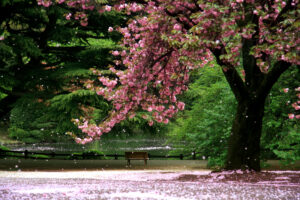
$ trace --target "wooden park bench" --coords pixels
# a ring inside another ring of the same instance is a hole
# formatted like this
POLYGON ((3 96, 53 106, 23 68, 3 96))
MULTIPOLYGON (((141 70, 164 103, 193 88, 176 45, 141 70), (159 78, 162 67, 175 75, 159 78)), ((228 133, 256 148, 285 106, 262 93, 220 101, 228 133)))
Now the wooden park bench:
POLYGON ((125 152, 125 158, 127 161, 127 165, 130 166, 130 160, 144 160, 145 165, 147 165, 147 160, 149 160, 149 157, 147 152, 125 152))

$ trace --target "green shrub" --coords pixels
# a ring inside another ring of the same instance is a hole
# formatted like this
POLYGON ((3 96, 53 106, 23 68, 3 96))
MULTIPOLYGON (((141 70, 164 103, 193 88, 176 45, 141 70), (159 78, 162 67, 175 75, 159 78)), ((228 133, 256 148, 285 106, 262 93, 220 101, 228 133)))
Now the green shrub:
POLYGON ((10 129, 9 127, 9 136, 13 139, 20 140, 26 143, 37 143, 44 140, 42 139, 45 138, 45 134, 44 136, 40 131, 34 130, 29 131, 19 128, 15 127, 11 127, 10 129))

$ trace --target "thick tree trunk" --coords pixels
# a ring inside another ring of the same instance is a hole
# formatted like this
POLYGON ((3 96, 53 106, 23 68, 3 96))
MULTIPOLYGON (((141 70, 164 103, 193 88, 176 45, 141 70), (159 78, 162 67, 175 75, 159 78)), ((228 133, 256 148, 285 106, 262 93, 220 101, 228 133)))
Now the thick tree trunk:
POLYGON ((265 99, 262 99, 253 101, 245 100, 238 103, 237 111, 235 119, 233 123, 232 130, 228 145, 228 152, 226 165, 226 169, 230 170, 239 169, 249 169, 257 171, 260 171, 260 140, 262 129, 262 121, 264 113, 264 107, 265 99))

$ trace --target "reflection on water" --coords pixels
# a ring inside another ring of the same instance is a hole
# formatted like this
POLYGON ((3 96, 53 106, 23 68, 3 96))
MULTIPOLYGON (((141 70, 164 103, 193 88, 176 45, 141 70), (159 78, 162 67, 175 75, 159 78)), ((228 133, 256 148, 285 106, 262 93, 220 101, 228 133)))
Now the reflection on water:
POLYGON ((53 151, 57 153, 67 153, 77 151, 82 151, 86 149, 86 146, 76 144, 68 143, 39 143, 35 144, 19 144, 5 145, 9 148, 14 151, 26 151, 24 150, 39 152, 51 152, 53 151))
POLYGON ((165 146, 161 147, 149 147, 135 148, 135 150, 139 150, 143 151, 148 150, 148 151, 151 150, 166 150, 173 149, 169 146, 165 146))
POLYGON ((108 140, 104 140, 96 141, 92 143, 84 145, 76 144, 75 142, 63 143, 49 143, 27 144, 15 144, 7 145, 8 148, 15 151, 25 151, 25 150, 37 152, 49 152, 64 153, 81 152, 87 150, 96 150, 101 151, 106 154, 122 154, 126 151, 146 151, 155 155, 167 155, 169 151, 174 149, 171 144, 166 144, 166 140, 148 139, 138 139, 116 140, 108 140))

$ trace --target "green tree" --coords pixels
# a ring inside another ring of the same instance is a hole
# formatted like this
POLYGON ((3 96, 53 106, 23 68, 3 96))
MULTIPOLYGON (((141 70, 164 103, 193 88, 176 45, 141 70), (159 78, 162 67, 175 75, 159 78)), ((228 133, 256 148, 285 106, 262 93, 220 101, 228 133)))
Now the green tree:
POLYGON ((299 128, 299 120, 294 119, 290 120, 286 120, 288 115, 294 111, 292 104, 297 101, 296 95, 296 91, 292 90, 286 93, 284 91, 282 87, 287 88, 296 88, 300 84, 300 80, 294 78, 300 76, 300 72, 299 69, 290 69, 285 73, 283 74, 278 81, 274 86, 271 91, 266 101, 266 106, 265 115, 263 123, 263 129, 262 134, 261 147, 268 153, 264 156, 271 156, 287 161, 287 163, 293 162, 300 159, 300 137, 298 132, 299 128))
POLYGON ((190 85, 189 89, 182 97, 183 102, 189 102, 185 112, 178 115, 175 122, 169 127, 170 133, 169 131, 170 142, 175 143, 180 142, 179 151, 183 149, 186 154, 196 151, 198 158, 208 159, 208 166, 212 167, 219 166, 224 166, 227 149, 227 144, 230 134, 231 126, 234 116, 236 102, 226 81, 219 68, 204 68, 199 70, 196 81, 190 85), (184 141, 183 145, 180 141, 184 141))
POLYGON ((74 10, 62 5, 57 5, 47 8, 37 5, 36 0, 27 0, 21 1, 16 0, 2 2, 0 6, 0 34, 2 38, 0 42, 0 112, 0 119, 4 121, 10 121, 10 128, 11 136, 18 138, 22 135, 32 142, 47 140, 51 135, 55 135, 71 131, 79 132, 78 128, 70 120, 83 115, 89 115, 96 118, 105 113, 109 106, 103 99, 84 87, 83 80, 96 78, 89 68, 106 69, 109 64, 113 64, 113 58, 109 52, 117 46, 116 42, 120 39, 120 34, 108 31, 109 26, 120 25, 126 22, 127 18, 116 12, 100 14, 96 11, 89 11, 89 22, 87 26, 81 26, 79 21, 67 20, 65 15, 74 10))

